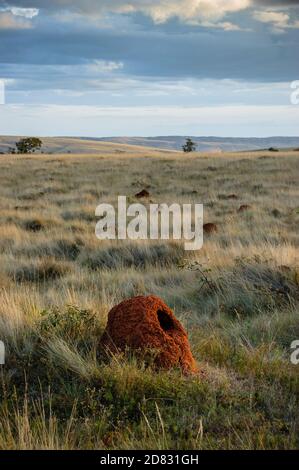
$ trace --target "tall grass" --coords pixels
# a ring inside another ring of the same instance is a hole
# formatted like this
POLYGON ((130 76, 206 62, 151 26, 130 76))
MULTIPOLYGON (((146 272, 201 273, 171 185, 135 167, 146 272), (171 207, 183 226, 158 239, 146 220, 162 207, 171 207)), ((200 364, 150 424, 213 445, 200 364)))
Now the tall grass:
POLYGON ((6 344, 6 364, 1 367, 0 408, 0 449, 6 449, 279 449, 298 449, 299 413, 299 369, 290 362, 290 343, 299 337, 298 316, 299 243, 298 238, 298 152, 278 153, 265 160, 266 152, 183 157, 178 154, 147 156, 33 156, 28 160, 18 156, 1 156, 0 167, 0 338, 6 344), (102 354, 98 346, 110 308, 124 298, 144 294, 155 294, 163 298, 173 309, 188 331, 192 349, 202 371, 199 376, 185 378, 178 370, 156 372, 129 354, 110 357, 102 354), (200 202, 205 204, 205 221, 218 224, 218 233, 206 236, 203 249, 195 253, 185 253, 182 243, 148 242, 100 242, 94 235, 96 205, 102 201, 116 203, 118 194, 127 195, 130 202, 135 202, 134 193, 146 186, 154 202, 200 202), (237 213, 241 204, 249 204, 251 209, 243 213, 237 213))

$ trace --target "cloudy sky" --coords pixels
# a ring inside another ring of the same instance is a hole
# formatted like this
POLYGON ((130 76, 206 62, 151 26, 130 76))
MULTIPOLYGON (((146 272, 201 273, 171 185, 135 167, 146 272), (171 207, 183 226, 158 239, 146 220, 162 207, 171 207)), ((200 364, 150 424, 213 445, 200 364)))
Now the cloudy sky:
POLYGON ((6 105, 0 105, 0 134, 113 136, 117 135, 158 135, 173 134, 237 136, 299 135, 299 107, 290 103, 291 82, 299 79, 299 0, 287 1, 265 0, 50 0, 0 0, 0 77, 5 83, 6 105))

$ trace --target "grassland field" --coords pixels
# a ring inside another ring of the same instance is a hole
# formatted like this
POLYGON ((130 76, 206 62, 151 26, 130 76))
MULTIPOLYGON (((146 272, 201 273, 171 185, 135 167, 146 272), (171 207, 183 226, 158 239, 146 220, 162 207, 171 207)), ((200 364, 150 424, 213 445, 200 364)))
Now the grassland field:
POLYGON ((0 367, 0 449, 299 449, 299 368, 290 362, 291 342, 299 338, 299 151, 184 155, 178 152, 162 152, 145 149, 131 154, 129 147, 125 153, 115 152, 98 155, 0 155, 0 338, 6 345, 6 364, 0 367), (98 342, 105 327, 109 309, 122 300, 140 294, 156 294, 170 306, 187 329, 193 352, 205 376, 184 377, 179 370, 157 372, 131 355, 104 357, 98 354, 98 342), (116 204, 118 195, 127 195, 129 202, 136 202, 134 195, 146 187, 153 202, 204 203, 204 221, 217 224, 218 232, 205 237, 203 250, 186 253, 182 243, 150 241, 99 241, 95 236, 95 208, 101 202, 116 204), (243 204, 251 206, 241 214, 237 209, 243 204))

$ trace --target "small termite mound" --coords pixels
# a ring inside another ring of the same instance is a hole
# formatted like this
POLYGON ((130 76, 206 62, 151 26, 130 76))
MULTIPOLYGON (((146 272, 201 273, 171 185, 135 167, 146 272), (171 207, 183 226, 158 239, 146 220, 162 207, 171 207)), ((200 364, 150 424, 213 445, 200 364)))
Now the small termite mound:
POLYGON ((241 205, 238 210, 239 213, 245 212, 252 209, 252 206, 247 204, 243 204, 245 205, 241 205))
POLYGON ((203 225, 203 230, 205 234, 213 234, 218 232, 218 228, 216 224, 212 223, 207 223, 203 225))
POLYGON ((150 197, 150 193, 145 189, 144 189, 136 194, 135 195, 136 198, 140 199, 144 198, 148 198, 150 197))

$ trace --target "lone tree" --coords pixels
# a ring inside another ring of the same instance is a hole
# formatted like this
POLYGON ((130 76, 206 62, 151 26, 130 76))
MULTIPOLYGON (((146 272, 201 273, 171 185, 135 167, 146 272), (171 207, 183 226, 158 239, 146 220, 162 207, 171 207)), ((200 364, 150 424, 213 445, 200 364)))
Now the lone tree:
POLYGON ((196 151, 197 145, 197 144, 193 142, 191 138, 187 138, 186 141, 186 142, 182 147, 183 151, 186 153, 190 153, 196 151))
POLYGON ((42 146, 42 142, 39 138, 31 137, 29 138, 24 138, 20 140, 20 141, 16 143, 17 153, 22 154, 30 154, 35 152, 36 151, 40 150, 41 146, 42 146))

